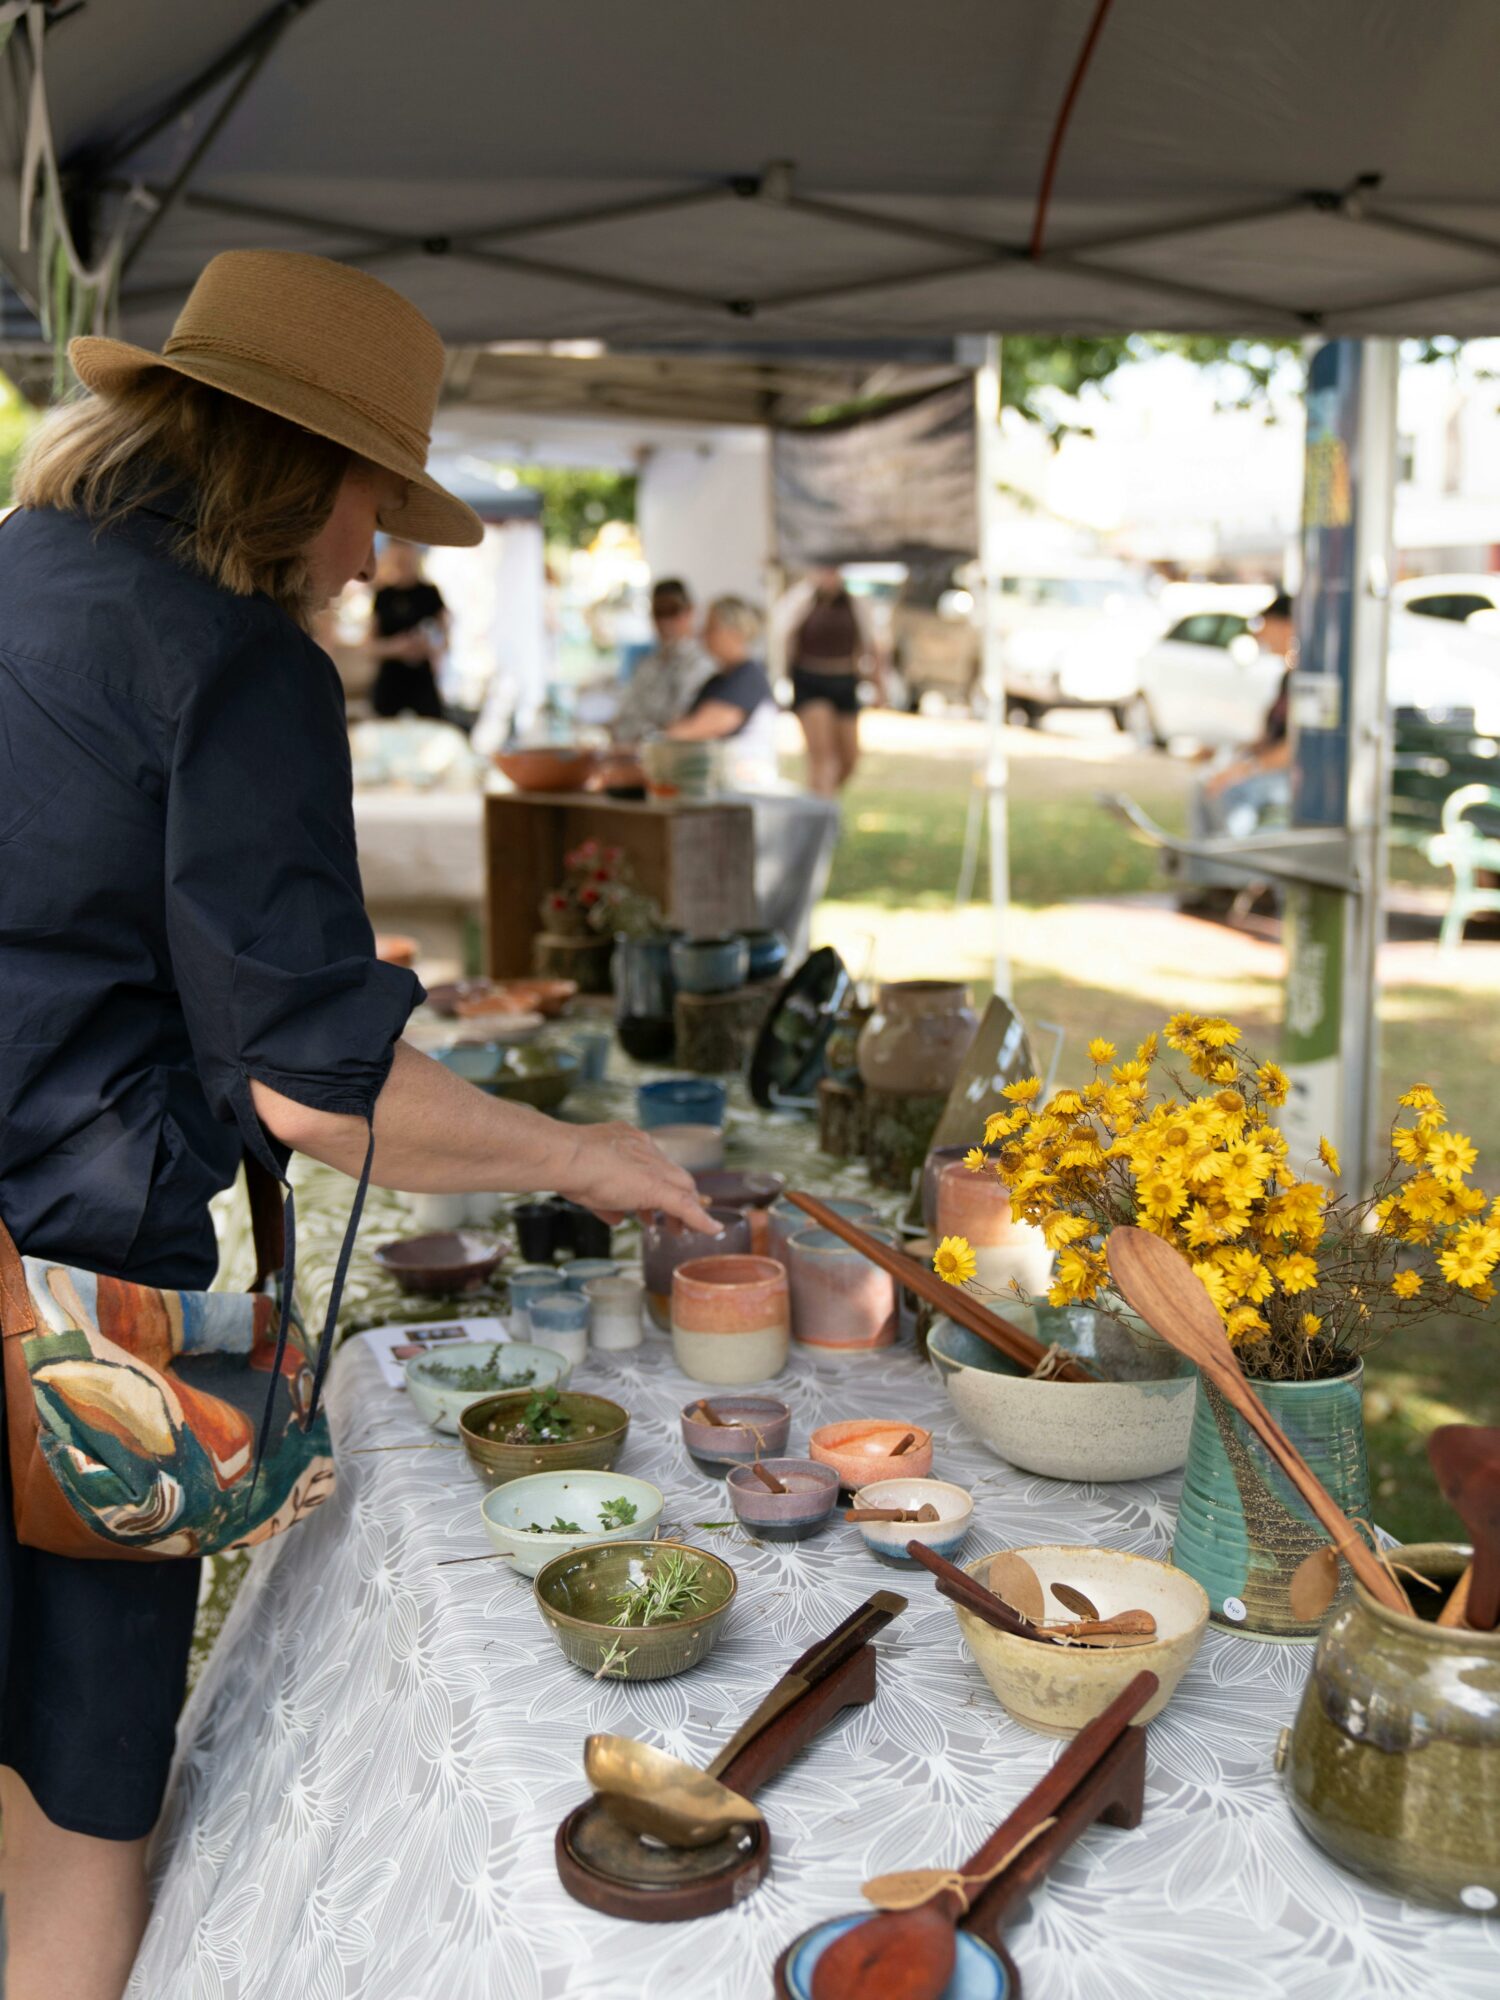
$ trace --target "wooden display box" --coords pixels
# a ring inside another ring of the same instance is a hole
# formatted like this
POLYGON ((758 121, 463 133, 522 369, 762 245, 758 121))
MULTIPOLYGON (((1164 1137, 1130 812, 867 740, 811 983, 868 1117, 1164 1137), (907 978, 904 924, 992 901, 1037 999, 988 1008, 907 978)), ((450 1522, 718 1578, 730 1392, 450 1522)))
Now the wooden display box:
POLYGON ((737 803, 678 803, 619 801, 583 794, 508 793, 487 795, 485 818, 485 971, 494 978, 525 977, 532 973, 532 940, 541 927, 541 900, 563 883, 564 856, 589 839, 623 849, 641 889, 660 904, 670 925, 697 936, 756 926, 754 821, 751 807, 737 803))

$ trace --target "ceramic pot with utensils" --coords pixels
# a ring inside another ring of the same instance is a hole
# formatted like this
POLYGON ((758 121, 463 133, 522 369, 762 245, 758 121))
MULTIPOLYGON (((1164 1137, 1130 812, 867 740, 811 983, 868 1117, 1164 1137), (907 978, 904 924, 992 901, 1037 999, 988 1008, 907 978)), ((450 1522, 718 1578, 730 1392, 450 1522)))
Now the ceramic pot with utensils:
POLYGON ((1307 1834, 1344 1867, 1398 1896, 1459 1914, 1486 1915, 1500 1908, 1500 1633, 1429 1623, 1466 1569, 1471 1551, 1456 1545, 1426 1544, 1395 1549, 1418 1616, 1406 1616, 1379 1602, 1357 1580, 1323 1625, 1294 1726, 1284 1736, 1279 1765, 1292 1811, 1307 1834))
POLYGON ((562 1884, 574 1898, 610 1915, 642 1921, 672 1921, 706 1915, 736 1905, 763 1880, 770 1863, 770 1831, 752 1796, 845 1707, 873 1699, 877 1666, 871 1639, 905 1608, 905 1598, 880 1591, 801 1655, 704 1771, 648 1745, 620 1736, 594 1735, 585 1745, 585 1769, 595 1796, 568 1816, 558 1831, 554 1850, 562 1884))
POLYGON ((673 1352, 679 1368, 693 1380, 724 1386, 747 1386, 772 1379, 785 1367, 790 1347, 790 1307, 787 1277, 780 1265, 765 1257, 714 1255, 679 1264, 672 1280, 671 1313, 673 1352))
POLYGON ((758 1458, 769 1460, 786 1450, 792 1416, 788 1404, 772 1397, 718 1392, 696 1398, 680 1412, 681 1437, 695 1463, 702 1469, 721 1477, 729 1466, 747 1464, 758 1458))
MULTIPOLYGON (((810 1225, 789 1237, 784 1258, 789 1278, 794 1336, 800 1344, 824 1353, 863 1352, 895 1344, 897 1325, 896 1283, 893 1277, 829 1230, 810 1225)), ((871 1229, 868 1234, 895 1249, 899 1241, 890 1231, 871 1229)))
POLYGON ((759 1540, 786 1542, 801 1540, 818 1531, 833 1514, 839 1494, 839 1478, 833 1469, 810 1459, 768 1457, 728 1468, 726 1487, 735 1516, 759 1540), (757 1474, 770 1473, 782 1490, 772 1491, 757 1474))
POLYGON ((664 1331, 670 1327, 672 1279, 679 1264, 709 1256, 751 1254, 751 1222, 743 1211, 733 1207, 709 1206, 709 1216, 719 1227, 714 1235, 703 1234, 659 1210, 650 1215, 642 1226, 642 1259, 648 1306, 653 1322, 664 1331))
POLYGON ((810 1455, 817 1461, 830 1465, 839 1475, 843 1487, 853 1494, 876 1480, 900 1477, 924 1480, 931 1472, 933 1449, 932 1433, 923 1427, 895 1420, 858 1418, 825 1425, 812 1432, 809 1442, 810 1455))
POLYGON ((971 1495, 959 1486, 939 1480, 897 1477, 878 1480, 855 1493, 855 1510, 917 1514, 930 1507, 936 1518, 929 1521, 861 1519, 856 1524, 869 1552, 879 1560, 908 1568, 916 1566, 908 1548, 912 1540, 920 1541, 951 1561, 958 1556, 972 1523, 974 1507, 971 1495))

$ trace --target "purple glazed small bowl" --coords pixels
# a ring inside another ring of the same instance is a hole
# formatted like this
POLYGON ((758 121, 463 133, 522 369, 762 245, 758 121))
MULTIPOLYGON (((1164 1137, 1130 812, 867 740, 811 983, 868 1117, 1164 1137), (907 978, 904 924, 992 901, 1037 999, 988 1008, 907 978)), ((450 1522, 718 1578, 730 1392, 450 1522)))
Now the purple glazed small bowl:
POLYGON ((727 1487, 735 1516, 759 1539, 774 1541, 798 1541, 816 1532, 829 1519, 837 1503, 840 1479, 832 1468, 804 1458, 766 1458, 760 1463, 789 1489, 785 1494, 774 1493, 757 1477, 750 1464, 736 1466, 728 1472, 727 1487))
POLYGON ((705 1470, 721 1475, 726 1467, 745 1464, 784 1451, 790 1431, 791 1412, 786 1402, 767 1396, 705 1390, 704 1395, 684 1407, 680 1416, 681 1435, 689 1454, 705 1470), (715 1426, 704 1418, 700 1404, 705 1400, 723 1421, 715 1426))
POLYGON ((642 1227, 643 1274, 652 1321, 664 1331, 670 1328, 673 1278, 678 1264, 708 1256, 724 1254, 749 1254, 751 1247, 751 1224, 745 1212, 729 1207, 710 1207, 709 1213, 720 1226, 718 1234, 707 1236, 656 1210, 642 1227))

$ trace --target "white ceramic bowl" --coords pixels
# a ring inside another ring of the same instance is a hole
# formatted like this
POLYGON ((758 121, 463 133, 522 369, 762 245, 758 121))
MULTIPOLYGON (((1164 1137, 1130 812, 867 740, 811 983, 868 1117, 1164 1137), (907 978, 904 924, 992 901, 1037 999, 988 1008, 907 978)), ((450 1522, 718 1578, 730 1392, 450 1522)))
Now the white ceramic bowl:
POLYGON ((513 1387, 566 1387, 572 1369, 565 1358, 552 1350, 520 1342, 456 1342, 412 1358, 404 1364, 406 1387, 412 1406, 423 1419, 440 1431, 457 1436, 459 1417, 466 1408, 485 1397, 513 1387), (489 1366, 496 1364, 495 1378, 481 1387, 461 1388, 445 1384, 441 1375, 447 1367, 489 1366), (529 1373, 530 1381, 517 1380, 529 1373))
MULTIPOLYGON (((1101 1713, 1141 1670, 1155 1673, 1160 1688, 1134 1720, 1146 1724, 1165 1707, 1198 1650, 1207 1626, 1209 1606, 1205 1591, 1184 1572, 1148 1558, 1102 1548, 1040 1545, 1013 1550, 1031 1565, 1043 1587, 1048 1620, 1064 1621, 1070 1614, 1049 1593, 1056 1580, 1073 1585, 1089 1597, 1104 1618, 1131 1609, 1149 1610, 1157 1619, 1157 1638, 1145 1644, 1125 1647, 1047 1646, 998 1630, 957 1605, 952 1606, 962 1634, 992 1692, 1015 1720, 1039 1733, 1070 1737, 1101 1713)), ((986 1584, 990 1555, 966 1563, 965 1570, 986 1584)))
POLYGON ((517 1572, 532 1577, 552 1558, 577 1547, 613 1540, 645 1541, 654 1539, 664 1506, 662 1491, 649 1482, 612 1471, 573 1470, 530 1475, 489 1491, 480 1508, 486 1534, 497 1552, 511 1556, 517 1572), (621 1498, 628 1500, 637 1511, 632 1519, 609 1528, 602 1526, 602 1511, 608 1501, 621 1498), (560 1519, 576 1524, 576 1531, 550 1532, 550 1523, 560 1519), (539 1522, 545 1532, 530 1532, 531 1522, 539 1522))
POLYGON ((966 1490, 948 1482, 929 1479, 894 1478, 878 1481, 857 1491, 853 1503, 856 1507, 919 1509, 928 1503, 936 1507, 939 1520, 927 1523, 860 1522, 855 1524, 871 1553, 883 1560, 915 1569, 915 1560, 906 1554, 907 1544, 914 1538, 953 1562, 968 1533, 974 1511, 972 1497, 966 1490))
MULTIPOLYGON (((1197 1372, 1163 1343, 1157 1343, 1163 1379, 1075 1383, 1025 1378, 982 1340, 947 1319, 937 1320, 929 1335, 928 1354, 961 1418, 993 1451, 1019 1469, 1057 1479, 1102 1482, 1149 1478, 1180 1468, 1186 1461, 1194 1404, 1197 1372)), ((1032 1308, 1001 1305, 1002 1315, 1030 1331, 1037 1327, 1032 1308)))

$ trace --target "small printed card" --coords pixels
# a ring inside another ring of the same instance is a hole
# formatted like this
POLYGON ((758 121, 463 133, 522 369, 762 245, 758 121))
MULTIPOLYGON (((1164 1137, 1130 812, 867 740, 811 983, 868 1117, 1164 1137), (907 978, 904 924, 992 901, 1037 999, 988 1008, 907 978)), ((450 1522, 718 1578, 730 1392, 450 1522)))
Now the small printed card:
POLYGON ((390 1387, 404 1389, 403 1362, 446 1344, 479 1341, 504 1341, 510 1338, 506 1323, 497 1317, 477 1317, 456 1320, 390 1325, 365 1331, 355 1337, 367 1343, 376 1355, 383 1377, 390 1387))

